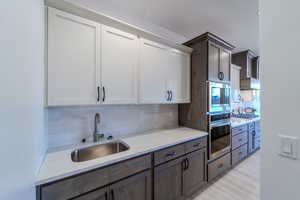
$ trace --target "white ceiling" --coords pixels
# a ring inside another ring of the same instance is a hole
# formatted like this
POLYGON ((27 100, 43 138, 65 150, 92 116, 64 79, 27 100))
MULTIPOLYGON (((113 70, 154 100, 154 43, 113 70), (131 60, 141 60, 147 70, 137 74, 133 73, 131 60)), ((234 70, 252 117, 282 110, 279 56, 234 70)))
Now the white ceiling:
POLYGON ((236 46, 235 52, 246 49, 251 49, 258 53, 259 51, 259 41, 258 6, 258 0, 71 0, 104 13, 120 19, 129 23, 133 22, 139 25, 141 21, 146 22, 154 26, 158 26, 169 30, 174 33, 170 34, 171 39, 175 39, 179 42, 184 42, 208 31, 217 35, 236 46))

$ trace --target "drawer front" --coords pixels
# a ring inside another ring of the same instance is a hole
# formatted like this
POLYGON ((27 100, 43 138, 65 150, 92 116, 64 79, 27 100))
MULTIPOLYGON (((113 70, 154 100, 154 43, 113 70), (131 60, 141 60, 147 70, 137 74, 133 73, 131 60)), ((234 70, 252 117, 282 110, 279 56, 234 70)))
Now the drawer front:
POLYGON ((220 175, 227 171, 231 166, 231 153, 229 153, 224 156, 216 160, 211 163, 208 164, 208 181, 210 181, 220 175))
POLYGON ((248 127, 249 125, 249 130, 251 130, 255 129, 255 123, 253 121, 252 123, 249 123, 248 127))
POLYGON ((188 153, 199 149, 204 148, 207 146, 207 137, 203 137, 205 138, 202 138, 188 142, 184 144, 185 152, 186 153, 188 153))
POLYGON ((182 155, 184 155, 185 151, 184 146, 184 144, 180 144, 180 145, 173 146, 156 152, 154 154, 154 161, 155 165, 156 165, 160 164, 169 160, 171 160, 182 155))
POLYGON ((239 127, 232 128, 232 134, 233 136, 243 132, 246 132, 247 130, 247 125, 243 125, 241 126, 237 126, 239 127))
POLYGON ((245 132, 241 133, 232 137, 232 149, 235 149, 240 146, 248 142, 248 132, 245 132))
POLYGON ((151 155, 149 154, 147 155, 122 162, 117 164, 115 164, 109 167, 109 173, 110 177, 109 181, 112 182, 116 181, 129 176, 147 169, 151 168, 151 155))
POLYGON ((244 145, 233 151, 232 152, 232 165, 236 165, 237 164, 242 160, 247 157, 248 151, 248 147, 246 143, 245 145, 244 145))
POLYGON ((70 178, 65 179, 58 182, 54 183, 44 186, 42 186, 41 191, 42 200, 64 200, 69 199, 82 194, 103 186, 109 183, 109 177, 108 168, 102 168, 104 169, 100 169, 96 170, 83 174, 70 178))

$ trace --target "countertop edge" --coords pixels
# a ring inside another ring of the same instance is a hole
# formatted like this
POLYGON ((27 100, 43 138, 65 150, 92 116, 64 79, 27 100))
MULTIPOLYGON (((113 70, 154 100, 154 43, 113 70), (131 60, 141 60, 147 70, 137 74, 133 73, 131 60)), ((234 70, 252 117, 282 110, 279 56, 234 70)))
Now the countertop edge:
POLYGON ((35 184, 36 187, 54 182, 59 180, 77 175, 81 173, 83 173, 99 168, 114 164, 136 157, 159 150, 172 146, 190 141, 196 139, 202 138, 207 136, 209 134, 208 133, 201 131, 203 135, 188 137, 190 138, 180 140, 173 143, 168 143, 168 144, 157 147, 150 148, 144 151, 143 151, 122 157, 118 158, 112 159, 106 162, 102 162, 98 164, 81 169, 72 171, 72 172, 61 175, 58 175, 47 179, 39 180, 36 181, 35 184))
POLYGON ((259 121, 262 119, 260 118, 253 118, 255 119, 248 120, 246 119, 242 121, 238 122, 231 122, 231 127, 233 128, 241 126, 247 124, 254 122, 259 121))

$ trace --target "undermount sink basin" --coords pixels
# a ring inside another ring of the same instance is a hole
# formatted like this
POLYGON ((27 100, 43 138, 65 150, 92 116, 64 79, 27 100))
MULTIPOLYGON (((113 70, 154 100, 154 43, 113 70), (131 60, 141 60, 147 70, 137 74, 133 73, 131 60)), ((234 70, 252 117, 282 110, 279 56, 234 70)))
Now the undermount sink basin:
POLYGON ((100 144, 93 146, 74 150, 71 154, 71 158, 73 162, 81 162, 91 160, 102 157, 114 154, 125 151, 129 149, 129 146, 126 144, 120 141, 113 141, 115 142, 103 143, 105 144, 100 144))

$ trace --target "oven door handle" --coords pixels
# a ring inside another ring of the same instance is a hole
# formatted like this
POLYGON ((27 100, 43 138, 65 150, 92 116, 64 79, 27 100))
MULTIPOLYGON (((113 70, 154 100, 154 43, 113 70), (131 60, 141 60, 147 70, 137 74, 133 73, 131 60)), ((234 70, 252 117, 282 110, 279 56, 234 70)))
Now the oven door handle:
POLYGON ((219 127, 227 125, 230 125, 232 123, 230 122, 226 122, 222 123, 214 124, 210 125, 210 128, 219 127))

